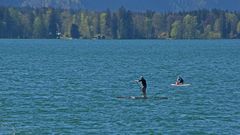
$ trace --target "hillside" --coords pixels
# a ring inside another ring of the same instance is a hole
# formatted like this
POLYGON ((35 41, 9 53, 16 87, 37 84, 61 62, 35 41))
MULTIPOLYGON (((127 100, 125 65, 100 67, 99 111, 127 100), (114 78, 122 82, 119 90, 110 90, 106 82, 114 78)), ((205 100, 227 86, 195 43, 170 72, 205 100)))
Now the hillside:
POLYGON ((185 11, 201 9, 211 9, 215 8, 225 10, 236 11, 240 11, 239 4, 240 6, 240 0, 167 0, 169 1, 163 0, 60 0, 62 1, 56 0, 5 0, 1 0, 0 6, 28 7, 32 7, 36 8, 41 7, 50 7, 66 9, 85 9, 98 11, 100 10, 104 10, 108 8, 112 10, 116 10, 122 6, 123 6, 130 10, 135 11, 144 11, 148 9, 156 11, 165 12, 169 12, 169 11, 173 12, 178 11, 185 11))

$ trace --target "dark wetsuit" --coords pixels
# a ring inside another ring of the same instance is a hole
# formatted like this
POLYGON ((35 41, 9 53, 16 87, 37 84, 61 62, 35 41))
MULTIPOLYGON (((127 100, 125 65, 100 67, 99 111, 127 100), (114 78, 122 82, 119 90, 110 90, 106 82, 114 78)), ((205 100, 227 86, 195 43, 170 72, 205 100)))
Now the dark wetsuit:
POLYGON ((185 83, 184 82, 184 80, 180 77, 178 77, 177 82, 181 84, 185 83))
POLYGON ((142 83, 142 88, 141 89, 143 93, 143 96, 146 97, 146 92, 147 84, 145 79, 143 78, 140 79, 142 80, 137 80, 142 83))

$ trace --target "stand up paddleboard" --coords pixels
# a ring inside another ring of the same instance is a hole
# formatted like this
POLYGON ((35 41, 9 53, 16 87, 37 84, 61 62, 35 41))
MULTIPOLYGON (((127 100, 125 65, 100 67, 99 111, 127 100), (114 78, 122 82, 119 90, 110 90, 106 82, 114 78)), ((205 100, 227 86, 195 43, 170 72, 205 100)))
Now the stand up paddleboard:
POLYGON ((171 84, 171 86, 182 87, 186 86, 190 86, 192 84, 171 84))
POLYGON ((116 98, 123 99, 168 99, 168 97, 150 97, 136 96, 120 96, 116 98))
POLYGON ((131 99, 148 99, 146 97, 138 96, 118 96, 120 97, 116 97, 118 98, 131 99))

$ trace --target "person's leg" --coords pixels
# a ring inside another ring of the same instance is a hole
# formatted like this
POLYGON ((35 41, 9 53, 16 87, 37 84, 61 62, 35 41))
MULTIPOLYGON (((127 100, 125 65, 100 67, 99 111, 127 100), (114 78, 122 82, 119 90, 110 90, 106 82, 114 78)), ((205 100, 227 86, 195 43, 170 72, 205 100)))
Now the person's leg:
POLYGON ((142 89, 143 95, 146 99, 147 96, 146 91, 146 88, 144 87, 142 89))

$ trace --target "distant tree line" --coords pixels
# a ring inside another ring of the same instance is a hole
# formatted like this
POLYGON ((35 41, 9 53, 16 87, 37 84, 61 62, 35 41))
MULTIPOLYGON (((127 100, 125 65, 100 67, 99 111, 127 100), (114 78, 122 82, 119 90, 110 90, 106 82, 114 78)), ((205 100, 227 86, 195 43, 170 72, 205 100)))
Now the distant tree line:
POLYGON ((83 11, 64 10, 49 8, 34 9, 32 8, 8 8, 0 7, 0 38, 77 38, 75 39, 82 38, 86 39, 93 38, 122 39, 165 39, 169 38, 178 39, 201 39, 240 38, 240 13, 218 10, 217 9, 211 10, 200 10, 188 12, 168 13, 159 13, 151 11, 141 12, 134 12, 127 10, 123 7, 119 8, 119 10, 112 12, 108 10, 101 12, 81 10, 83 11))

